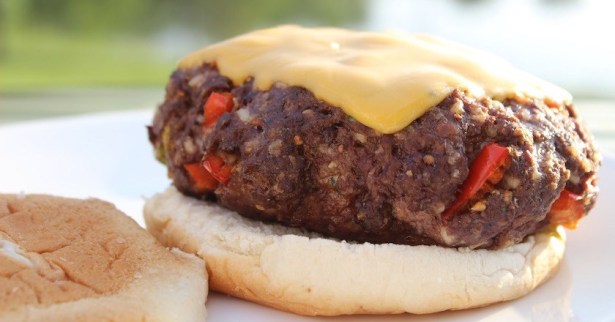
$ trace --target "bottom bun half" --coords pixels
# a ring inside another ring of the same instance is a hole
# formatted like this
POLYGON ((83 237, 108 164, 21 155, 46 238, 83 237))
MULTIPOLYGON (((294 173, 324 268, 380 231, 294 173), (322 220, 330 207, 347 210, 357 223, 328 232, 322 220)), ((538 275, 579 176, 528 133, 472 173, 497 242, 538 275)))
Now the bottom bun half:
POLYGON ((250 220, 219 206, 184 196, 172 187, 148 200, 144 210, 147 229, 164 244, 196 254, 205 259, 212 289, 282 310, 304 315, 383 314, 408 312, 418 314, 483 306, 520 297, 528 293, 545 281, 556 271, 564 255, 565 238, 562 230, 550 230, 528 237, 524 242, 499 250, 476 250, 445 248, 436 246, 411 246, 387 244, 353 243, 329 239, 297 229, 250 220))

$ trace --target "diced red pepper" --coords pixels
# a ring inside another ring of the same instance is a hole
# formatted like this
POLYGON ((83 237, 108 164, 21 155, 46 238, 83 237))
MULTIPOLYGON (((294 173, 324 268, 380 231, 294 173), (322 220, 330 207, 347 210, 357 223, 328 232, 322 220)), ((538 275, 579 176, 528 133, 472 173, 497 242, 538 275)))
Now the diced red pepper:
POLYGON ((203 167, 220 183, 225 184, 229 182, 232 166, 225 164, 223 160, 219 157, 215 155, 208 155, 202 162, 203 167))
POLYGON ((199 163, 190 163, 182 165, 189 175, 192 180, 194 184, 195 190, 198 192, 205 192, 214 190, 218 186, 218 181, 199 163))
POLYGON ((564 189, 552 205, 548 215, 549 223, 554 226, 561 225, 572 230, 576 228, 580 219, 585 215, 585 208, 582 201, 582 197, 566 189, 564 189))
POLYGON ((204 105, 204 118, 203 127, 209 127, 215 124, 220 116, 225 113, 231 111, 234 105, 233 98, 232 94, 227 92, 218 93, 212 92, 207 100, 204 105))
POLYGON ((504 168, 510 163, 510 154, 508 148, 495 143, 490 143, 483 148, 475 159, 470 165, 469 174, 467 178, 462 185, 456 200, 451 205, 442 215, 443 220, 450 220, 459 209, 466 205, 469 200, 476 195, 487 182, 494 184, 500 181, 504 173, 504 168))
POLYGON ((549 108, 556 109, 561 109, 565 106, 564 105, 553 99, 546 97, 543 101, 549 108))

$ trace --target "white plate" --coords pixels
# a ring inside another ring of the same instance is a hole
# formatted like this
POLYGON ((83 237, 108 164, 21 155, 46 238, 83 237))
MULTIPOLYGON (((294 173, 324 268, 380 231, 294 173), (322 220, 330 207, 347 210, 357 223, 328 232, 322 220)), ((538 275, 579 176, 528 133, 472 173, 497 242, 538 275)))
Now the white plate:
MULTIPOLYGON (((164 189, 169 184, 164 167, 155 161, 148 141, 145 127, 151 119, 151 110, 93 115, 32 122, 0 127, 0 192, 46 193, 76 197, 97 197, 113 202, 142 225, 141 210, 144 198, 164 189)), ((366 316, 350 316, 335 319, 346 321, 479 321, 615 321, 615 246, 611 238, 615 224, 615 219, 611 213, 615 206, 615 158, 605 157, 600 174, 601 194, 597 205, 589 217, 584 219, 577 231, 569 232, 567 255, 560 270, 555 277, 524 298, 483 308, 456 312, 447 312, 423 316, 399 315, 382 317, 366 316)), ((219 294, 211 294, 207 304, 209 314, 208 321, 324 321, 332 318, 308 318, 278 311, 219 294)))

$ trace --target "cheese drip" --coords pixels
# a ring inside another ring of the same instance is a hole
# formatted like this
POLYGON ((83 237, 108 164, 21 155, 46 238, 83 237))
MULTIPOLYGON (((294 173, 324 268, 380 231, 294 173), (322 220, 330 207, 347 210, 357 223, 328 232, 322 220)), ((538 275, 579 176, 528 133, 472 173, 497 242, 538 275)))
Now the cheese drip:
POLYGON ((343 109, 346 113, 365 125, 383 133, 393 133, 402 129, 440 102, 457 87, 476 97, 488 97, 499 100, 514 97, 548 98, 559 103, 572 101, 570 94, 562 89, 514 68, 506 62, 494 56, 435 37, 421 34, 407 36, 390 33, 356 32, 342 29, 326 28, 309 29, 296 26, 281 26, 274 28, 255 31, 205 48, 187 56, 179 64, 179 68, 185 69, 198 66, 206 62, 215 63, 222 74, 228 77, 236 84, 241 84, 250 76, 254 77, 255 86, 261 90, 267 90, 276 82, 303 87, 311 91, 318 98, 343 109))

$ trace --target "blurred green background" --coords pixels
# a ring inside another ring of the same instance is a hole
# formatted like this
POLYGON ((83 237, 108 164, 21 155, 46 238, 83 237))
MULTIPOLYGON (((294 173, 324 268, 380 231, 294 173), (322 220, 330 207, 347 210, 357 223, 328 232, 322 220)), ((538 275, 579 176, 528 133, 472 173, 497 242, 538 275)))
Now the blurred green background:
POLYGON ((362 20, 364 12, 363 2, 356 0, 322 0, 300 1, 274 0, 253 1, 249 0, 218 1, 120 0, 85 1, 80 0, 0 0, 0 91, 7 92, 75 86, 154 86, 164 84, 176 61, 187 53, 209 43, 253 29, 283 23, 300 23, 306 25, 353 25, 362 20))

